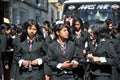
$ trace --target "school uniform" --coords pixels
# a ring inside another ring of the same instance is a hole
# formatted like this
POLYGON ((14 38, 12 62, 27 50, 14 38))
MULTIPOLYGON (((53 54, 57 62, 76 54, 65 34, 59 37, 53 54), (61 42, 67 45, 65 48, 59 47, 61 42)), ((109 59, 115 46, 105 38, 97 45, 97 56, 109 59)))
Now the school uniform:
POLYGON ((12 62, 13 54, 13 44, 12 46, 13 39, 10 34, 8 37, 6 34, 6 46, 5 50, 3 54, 3 66, 8 65, 9 67, 9 69, 6 69, 4 66, 4 69, 5 73, 4 71, 5 77, 4 76, 5 80, 8 79, 10 79, 10 71, 12 62))
POLYGON ((2 77, 3 74, 4 76, 3 64, 2 55, 5 50, 6 46, 6 39, 5 35, 1 34, 0 35, 0 80, 2 77))
MULTIPOLYGON (((48 49, 48 47, 55 40, 54 37, 52 35, 50 35, 45 39, 45 48, 48 49)), ((51 68, 48 66, 47 62, 46 63, 44 63, 44 71, 46 75, 48 75, 51 76, 52 71, 51 68)), ((48 52, 45 52, 48 53, 48 52)), ((46 51, 48 51, 46 50, 46 51)))
POLYGON ((20 75, 19 68, 19 66, 16 60, 15 61, 15 56, 14 55, 17 51, 18 47, 19 49, 20 43, 20 36, 17 36, 13 41, 12 45, 13 44, 14 51, 12 63, 10 74, 10 78, 16 80, 21 80, 22 79, 20 75), (17 71, 17 72, 16 73, 16 71, 17 71))
POLYGON ((41 34, 44 40, 45 39, 49 36, 50 33, 49 30, 47 31, 46 32, 44 28, 41 28, 41 30, 40 28, 41 34))
POLYGON ((13 49, 13 43, 12 45, 13 39, 11 38, 11 34, 10 36, 6 36, 6 46, 5 50, 3 54, 3 59, 4 65, 7 64, 8 64, 11 69, 12 59, 13 55, 13 51, 10 50, 13 49))
MULTIPOLYGON (((72 41, 75 42, 75 45, 79 48, 81 54, 83 49, 84 50, 85 49, 85 44, 86 42, 89 42, 90 39, 89 33, 85 31, 83 31, 81 30, 80 34, 78 35, 75 33, 72 35, 72 41)), ((85 65, 81 65, 81 66, 79 66, 79 68, 75 70, 76 80, 82 80, 84 75, 85 65)), ((85 56, 84 56, 85 57, 85 56)), ((85 59, 85 58, 84 58, 85 59)))
POLYGON ((120 40, 118 39, 112 39, 113 44, 115 48, 115 50, 117 54, 118 60, 119 60, 118 63, 119 61, 118 65, 117 63, 115 67, 117 68, 117 74, 114 69, 114 71, 118 77, 118 79, 115 78, 117 78, 114 73, 113 76, 114 77, 113 80, 119 80, 120 79, 120 40))
POLYGON ((34 39, 32 45, 32 49, 30 52, 29 48, 30 46, 28 40, 26 39, 25 41, 21 42, 18 50, 15 54, 14 57, 15 55, 15 61, 16 59, 17 63, 21 63, 18 61, 23 60, 29 60, 30 61, 41 58, 42 60, 42 61, 39 65, 33 66, 35 65, 31 65, 32 67, 31 66, 29 71, 29 68, 26 68, 20 64, 19 65, 20 68, 19 69, 21 75, 20 75, 22 78, 22 80, 44 80, 44 76, 45 78, 44 73, 43 64, 46 59, 45 56, 46 55, 43 51, 42 45, 43 47, 43 42, 37 41, 34 39))
POLYGON ((90 47, 89 45, 90 51, 88 52, 94 56, 101 57, 101 61, 99 62, 93 62, 95 63, 90 62, 88 65, 87 69, 87 73, 86 77, 87 75, 87 80, 112 80, 113 74, 113 68, 116 68, 113 66, 117 65, 114 63, 118 63, 114 60, 117 59, 117 55, 115 49, 113 45, 113 42, 110 40, 105 39, 101 39, 101 40, 93 45, 92 42, 89 42, 90 47))
POLYGON ((2 54, 5 50, 6 46, 6 36, 4 34, 0 34, 0 46, 1 44, 0 49, 0 60, 1 58, 1 54, 2 56, 1 52, 2 54))
POLYGON ((82 50, 85 49, 85 45, 86 41, 89 41, 90 39, 89 33, 85 31, 81 31, 79 35, 78 36, 75 32, 72 36, 71 34, 72 38, 72 41, 74 41, 77 47, 82 50))
POLYGON ((73 70, 75 69, 70 68, 64 69, 60 69, 58 65, 60 63, 62 63, 69 60, 70 61, 74 60, 78 62, 80 61, 78 60, 80 60, 84 57, 82 56, 83 55, 79 56, 79 52, 78 47, 77 49, 74 43, 70 41, 66 41, 65 44, 66 44, 66 48, 65 51, 62 51, 61 46, 58 40, 55 40, 54 42, 49 45, 48 50, 48 64, 52 70, 51 79, 52 80, 76 80, 74 79, 74 75, 73 70))
POLYGON ((120 40, 120 33, 117 33, 115 36, 116 39, 119 40, 120 40))

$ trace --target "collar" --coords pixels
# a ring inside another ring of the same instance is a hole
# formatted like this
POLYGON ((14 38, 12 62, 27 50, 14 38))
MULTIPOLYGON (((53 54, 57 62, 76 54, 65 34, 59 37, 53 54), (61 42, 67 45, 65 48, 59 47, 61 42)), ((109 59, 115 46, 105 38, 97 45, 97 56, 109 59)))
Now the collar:
POLYGON ((116 36, 120 35, 120 33, 117 33, 115 36, 118 37, 116 36))
POLYGON ((102 41, 106 41, 104 37, 103 39, 99 40, 102 41))
POLYGON ((50 34, 50 35, 53 41, 54 37, 54 36, 50 34))
POLYGON ((66 40, 62 43, 58 40, 60 39, 57 39, 57 42, 62 45, 66 44, 66 40))
POLYGON ((79 35, 78 34, 80 35, 81 31, 81 28, 80 31, 75 31, 75 34, 79 35))
POLYGON ((32 39, 29 38, 29 36, 27 36, 27 40, 29 44, 29 41, 33 42, 35 38, 35 37, 32 39))
POLYGON ((43 28, 42 27, 43 33, 47 33, 49 31, 47 31, 43 28))

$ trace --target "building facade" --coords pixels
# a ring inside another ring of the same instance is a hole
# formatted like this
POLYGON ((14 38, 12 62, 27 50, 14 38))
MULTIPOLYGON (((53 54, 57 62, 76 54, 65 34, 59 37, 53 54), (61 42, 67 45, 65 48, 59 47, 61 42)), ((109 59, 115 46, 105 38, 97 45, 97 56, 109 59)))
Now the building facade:
POLYGON ((46 20, 50 21, 51 23, 55 22, 55 21, 58 17, 57 8, 54 4, 48 3, 48 0, 2 0, 0 3, 1 3, 5 4, 1 7, 3 7, 2 9, 4 10, 1 10, 3 14, 3 17, 5 17, 9 19, 12 25, 13 24, 18 24, 23 23, 29 19, 36 19, 42 26, 42 23, 46 20))

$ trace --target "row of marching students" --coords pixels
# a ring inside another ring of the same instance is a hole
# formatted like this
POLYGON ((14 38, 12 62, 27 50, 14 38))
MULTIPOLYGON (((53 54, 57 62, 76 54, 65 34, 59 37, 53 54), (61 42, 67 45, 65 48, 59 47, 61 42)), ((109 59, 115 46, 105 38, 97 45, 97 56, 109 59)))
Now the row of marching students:
POLYGON ((46 62, 49 68, 44 68, 49 71, 48 72, 47 75, 49 75, 51 80, 94 80, 119 80, 119 68, 120 70, 119 62, 120 44, 118 38, 119 40, 119 33, 116 33, 117 27, 119 27, 119 25, 114 25, 114 27, 112 28, 108 28, 112 26, 109 20, 109 19, 104 22, 105 21, 99 21, 94 24, 93 25, 91 28, 90 34, 82 29, 83 24, 81 19, 76 19, 74 22, 73 27, 68 26, 64 24, 60 24, 55 26, 55 30, 56 38, 51 44, 48 44, 47 57, 47 62, 46 62), (112 38, 111 34, 114 34, 114 38, 112 38), (108 30, 111 29, 113 30, 108 30), (113 33, 110 32, 112 31, 113 33))
POLYGON ((1 25, 0 26, 0 79, 3 79, 8 80, 10 77, 10 72, 12 61, 13 54, 14 50, 12 43, 14 38, 16 37, 14 36, 19 34, 20 30, 20 28, 16 28, 15 30, 15 27, 13 28, 14 25, 12 23, 12 25, 5 23, 1 25), (15 33, 16 31, 16 34, 15 33))
POLYGON ((71 27, 65 24, 60 24, 54 25, 52 26, 56 26, 50 30, 49 30, 47 26, 50 23, 46 21, 44 24, 44 28, 40 29, 38 24, 37 21, 33 20, 28 20, 24 25, 24 29, 21 35, 14 39, 14 52, 12 65, 11 72, 11 78, 12 78, 16 80, 81 80, 85 79, 86 80, 111 80, 120 79, 118 78, 119 68, 119 46, 119 41, 115 39, 111 39, 111 35, 110 37, 109 32, 106 22, 101 21, 97 22, 92 26, 90 34, 87 32, 82 30, 82 19, 78 19, 74 21, 74 27, 71 27), (46 34, 48 35, 46 38, 46 34), (87 46, 84 45, 86 44, 87 46))

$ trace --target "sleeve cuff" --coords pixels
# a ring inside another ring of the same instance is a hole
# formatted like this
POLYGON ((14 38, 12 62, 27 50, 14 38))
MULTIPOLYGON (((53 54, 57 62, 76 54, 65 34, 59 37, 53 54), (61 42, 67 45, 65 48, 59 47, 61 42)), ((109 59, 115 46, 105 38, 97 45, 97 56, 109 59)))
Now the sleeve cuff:
POLYGON ((100 59, 101 63, 106 62, 107 62, 107 61, 105 57, 100 57, 100 59))
POLYGON ((38 60, 38 65, 41 65, 43 62, 41 58, 36 59, 38 60))
POLYGON ((59 63, 57 66, 58 69, 61 69, 62 65, 62 63, 59 63))
POLYGON ((20 61, 19 59, 18 65, 19 63, 19 67, 21 67, 22 63, 24 60, 22 58, 20 61))

